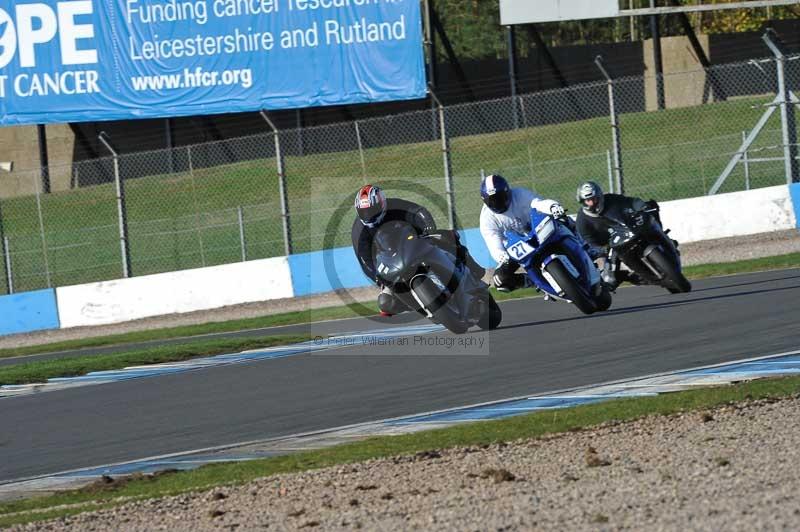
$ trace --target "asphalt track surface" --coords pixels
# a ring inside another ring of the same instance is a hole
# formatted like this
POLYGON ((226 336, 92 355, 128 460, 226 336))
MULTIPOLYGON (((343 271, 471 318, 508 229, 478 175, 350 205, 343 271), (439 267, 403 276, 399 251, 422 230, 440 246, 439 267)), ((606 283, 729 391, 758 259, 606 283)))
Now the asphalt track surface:
MULTIPOLYGON (((485 339, 484 348, 468 351, 444 347, 394 346, 359 346, 312 354, 24 396, 0 399, 0 482, 56 472, 214 446, 273 437, 621 379, 789 351, 800 347, 800 269, 697 280, 692 294, 673 295, 652 286, 618 290, 611 312, 585 317, 570 305, 533 299, 503 302, 503 327, 490 333, 472 332, 460 338, 485 339)), ((363 320, 345 320, 312 326, 312 334, 385 328, 387 324, 363 320)), ((280 330, 309 332, 308 325, 280 330)), ((450 333, 433 335, 445 342, 450 333)))

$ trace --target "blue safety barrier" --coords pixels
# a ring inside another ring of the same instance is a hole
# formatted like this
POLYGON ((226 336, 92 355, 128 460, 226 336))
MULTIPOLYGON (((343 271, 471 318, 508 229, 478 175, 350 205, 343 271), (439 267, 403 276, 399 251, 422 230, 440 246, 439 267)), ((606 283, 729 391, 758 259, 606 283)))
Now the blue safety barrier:
POLYGON ((52 329, 58 329, 60 326, 57 308, 55 292, 52 288, 38 291, 28 292, 4 296, 0 296, 0 335, 6 335, 52 329))
POLYGON ((790 191, 790 195, 793 205, 795 215, 796 219, 796 227, 800 230, 800 183, 794 183, 789 186, 790 191))

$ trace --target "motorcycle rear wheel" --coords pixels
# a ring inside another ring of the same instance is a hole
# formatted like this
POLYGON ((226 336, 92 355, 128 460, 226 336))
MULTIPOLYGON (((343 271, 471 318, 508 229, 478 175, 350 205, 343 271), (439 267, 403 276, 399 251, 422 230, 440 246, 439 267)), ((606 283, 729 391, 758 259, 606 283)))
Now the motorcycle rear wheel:
POLYGON ((664 277, 659 283, 671 293, 687 293, 691 291, 692 287, 690 282, 675 266, 665 255, 660 249, 654 249, 647 258, 652 262, 656 269, 660 271, 664 277))

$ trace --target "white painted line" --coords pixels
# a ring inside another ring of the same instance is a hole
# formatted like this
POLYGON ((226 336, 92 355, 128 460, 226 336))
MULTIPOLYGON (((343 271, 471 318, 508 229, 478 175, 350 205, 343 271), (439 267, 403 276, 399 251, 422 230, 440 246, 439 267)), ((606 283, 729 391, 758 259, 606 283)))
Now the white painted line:
POLYGON ((62 390, 67 388, 102 384, 137 378, 148 378, 174 374, 179 372, 199 370, 231 365, 261 362, 277 358, 317 353, 367 345, 357 341, 367 338, 397 338, 412 335, 424 335, 444 330, 443 326, 427 323, 422 325, 397 327, 372 331, 343 333, 339 336, 333 336, 323 343, 307 342, 241 352, 201 357, 187 361, 148 365, 132 366, 116 370, 96 371, 83 376, 73 377, 53 378, 44 383, 36 383, 34 388, 20 388, 14 385, 6 386, 0 385, 0 399, 20 396, 31 393, 39 393, 62 390), (264 354, 263 358, 256 357, 264 354))

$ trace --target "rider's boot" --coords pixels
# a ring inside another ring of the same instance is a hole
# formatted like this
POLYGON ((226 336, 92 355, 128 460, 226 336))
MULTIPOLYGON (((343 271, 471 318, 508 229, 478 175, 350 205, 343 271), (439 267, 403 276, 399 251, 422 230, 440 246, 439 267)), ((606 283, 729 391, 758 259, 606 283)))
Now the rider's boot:
POLYGON ((615 274, 612 266, 610 261, 606 261, 601 272, 601 279, 603 283, 607 285, 608 289, 612 292, 614 292, 621 282, 615 274))
POLYGON ((645 284, 644 280, 641 276, 634 272, 623 270, 621 270, 616 273, 616 280, 618 284, 625 282, 635 285, 645 284))
POLYGON ((502 285, 495 285, 496 289, 500 292, 509 293, 517 289, 524 288, 530 286, 529 278, 526 274, 522 273, 516 273, 512 275, 510 282, 502 285))
POLYGON ((383 287, 377 301, 378 308, 381 316, 388 317, 410 310, 408 306, 406 305, 398 298, 394 294, 388 287, 383 287))

